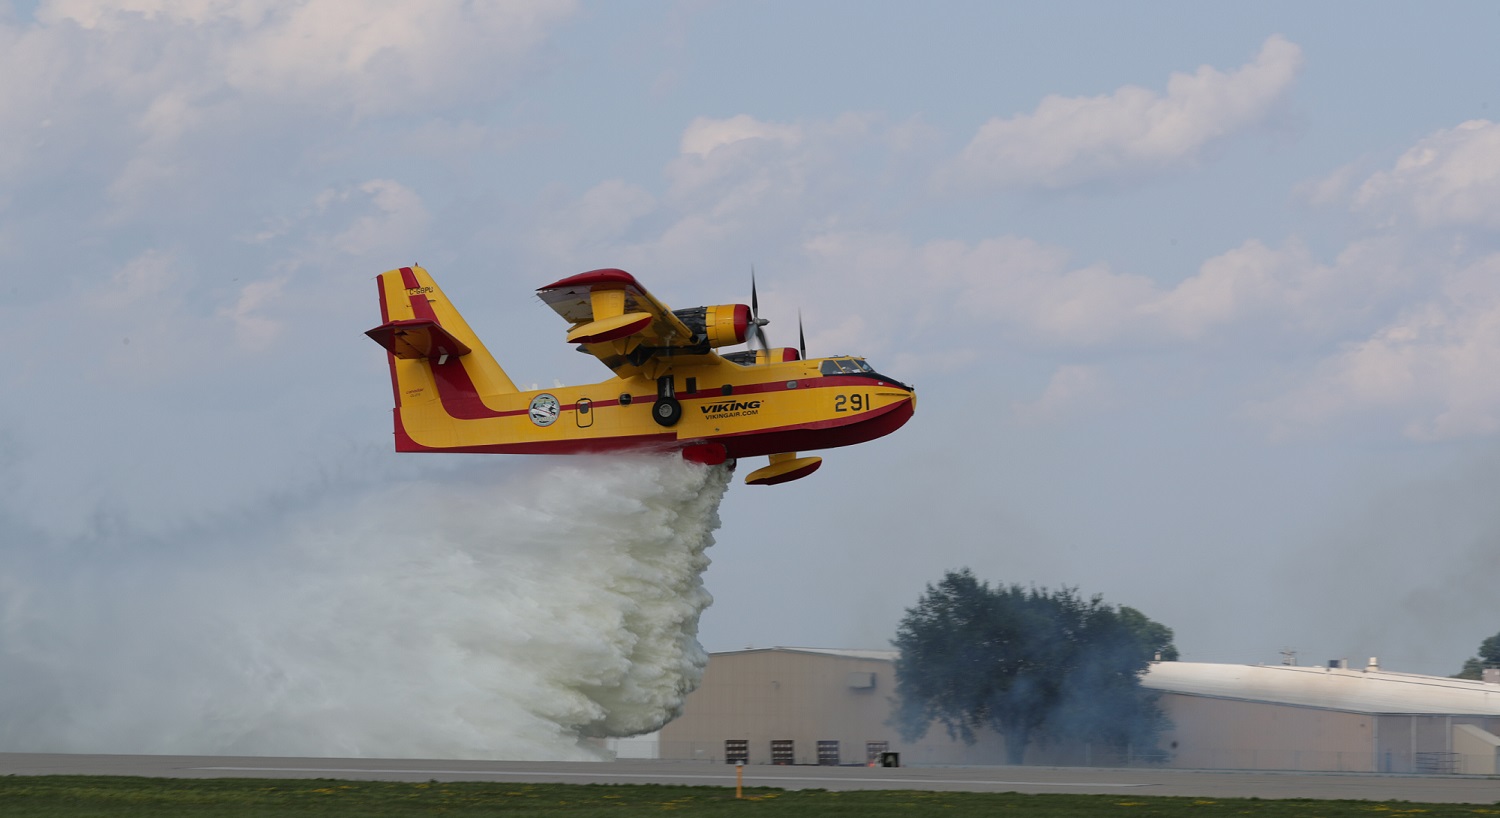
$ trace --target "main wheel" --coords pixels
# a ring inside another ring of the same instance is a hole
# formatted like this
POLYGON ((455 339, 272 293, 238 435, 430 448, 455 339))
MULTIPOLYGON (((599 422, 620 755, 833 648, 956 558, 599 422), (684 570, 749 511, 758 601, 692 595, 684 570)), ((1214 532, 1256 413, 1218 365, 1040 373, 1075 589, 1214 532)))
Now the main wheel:
POLYGON ((664 396, 658 398, 653 406, 653 418, 660 426, 670 427, 676 424, 680 419, 683 411, 680 402, 674 397, 664 396))

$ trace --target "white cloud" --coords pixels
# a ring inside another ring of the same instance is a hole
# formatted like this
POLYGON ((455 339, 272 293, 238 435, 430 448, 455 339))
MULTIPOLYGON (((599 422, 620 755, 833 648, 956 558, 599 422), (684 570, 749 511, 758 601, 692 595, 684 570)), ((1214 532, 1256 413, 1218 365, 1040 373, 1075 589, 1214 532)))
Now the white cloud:
POLYGON ((681 139, 679 156, 667 168, 672 197, 680 201, 702 202, 712 197, 715 214, 742 211, 771 196, 805 187, 803 169, 809 153, 804 129, 796 125, 763 122, 747 115, 740 115, 724 120, 698 118, 688 125, 681 139))
POLYGON ((126 0, 49 0, 39 5, 31 21, 0 24, 0 28, 0 174, 110 165, 116 193, 127 198, 150 185, 183 176, 192 161, 217 169, 265 150, 255 134, 346 132, 366 118, 401 113, 403 120, 391 126, 391 139, 422 123, 419 115, 489 102, 511 90, 545 37, 576 13, 574 0, 517 0, 513 2, 459 2, 319 0, 279 3, 268 0, 126 0), (212 148, 187 152, 183 142, 198 136, 212 148))
POLYGON ((988 120, 941 179, 945 185, 956 187, 988 186, 1058 188, 1164 169, 1191 162, 1205 146, 1263 121, 1292 85, 1302 65, 1301 48, 1278 34, 1266 40, 1255 60, 1227 74, 1205 64, 1192 74, 1175 73, 1169 78, 1165 95, 1139 86, 1124 86, 1108 96, 1086 97, 1047 96, 1032 113, 988 120))
MULTIPOLYGON (((664 167, 665 190, 656 195, 646 187, 623 181, 605 181, 574 200, 541 202, 543 229, 530 239, 542 265, 564 267, 597 261, 596 242, 614 231, 619 239, 611 249, 617 265, 653 270, 653 280, 664 281, 730 265, 740 270, 765 257, 767 236, 797 235, 838 209, 850 192, 868 184, 868 173, 853 157, 892 134, 869 115, 843 114, 824 120, 795 124, 766 122, 744 114, 726 119, 696 118, 682 131, 678 155, 664 167), (639 238, 626 234, 625 225, 648 224, 652 235, 639 238)), ((903 135, 910 126, 897 126, 903 135)))
POLYGON ((655 197, 642 187, 618 179, 604 181, 585 192, 581 197, 543 215, 540 227, 534 239, 544 250, 559 258, 579 258, 596 255, 600 246, 616 242, 624 236, 637 219, 654 211, 658 205, 655 197))
POLYGON ((1361 162, 1350 162, 1323 176, 1305 181, 1297 185, 1293 191, 1294 197, 1314 206, 1343 205, 1348 201, 1351 191, 1358 182, 1361 174, 1361 162))
POLYGON ((352 257, 389 256, 411 248, 425 232, 430 221, 430 216, 420 196, 409 188, 391 179, 374 179, 359 185, 357 189, 323 192, 318 199, 321 209, 327 209, 333 202, 346 203, 354 201, 356 205, 368 208, 367 212, 331 239, 332 247, 352 257))
POLYGON ((175 305, 179 299, 170 291, 180 283, 181 276, 173 253, 152 249, 129 261, 113 274, 108 281, 89 293, 86 301, 97 309, 108 312, 144 308, 148 312, 152 311, 148 302, 166 299, 175 305))
POLYGON ((1450 129, 1439 130, 1421 140, 1399 158, 1392 169, 1371 175, 1354 193, 1352 206, 1355 211, 1371 214, 1389 223, 1408 219, 1423 227, 1444 226, 1475 226, 1500 229, 1500 125, 1486 120, 1471 120, 1450 129))
POLYGON ((1294 242, 1277 249, 1253 240, 1205 262, 1196 273, 1169 287, 1143 275, 1118 272, 1101 263, 1072 267, 1065 249, 1007 235, 972 243, 942 239, 915 246, 899 235, 850 231, 817 235, 805 244, 810 267, 826 271, 838 289, 858 286, 888 294, 886 309, 902 311, 902 324, 920 328, 924 322, 934 322, 945 332, 956 321, 1036 342, 1078 347, 1109 344, 1174 343, 1193 341, 1229 327, 1259 321, 1283 331, 1324 334, 1363 314, 1370 304, 1398 286, 1401 280, 1378 255, 1379 243, 1352 246, 1334 265, 1318 263, 1306 248, 1294 242), (913 284, 920 304, 941 306, 924 312, 913 301, 913 284))
POLYGON ((319 0, 281 3, 264 0, 128 0, 119 3, 96 0, 50 0, 39 7, 35 18, 45 27, 73 25, 107 39, 98 43, 107 50, 120 40, 155 40, 163 47, 156 61, 147 61, 116 80, 129 84, 170 66, 182 40, 212 41, 212 73, 204 76, 178 74, 171 79, 198 86, 218 78, 237 91, 293 102, 329 105, 361 115, 379 114, 455 101, 467 95, 492 96, 497 87, 505 87, 518 58, 534 48, 556 24, 575 13, 574 0, 512 0, 508 2, 458 2, 319 0))
POLYGON ((1102 370, 1096 366, 1078 365, 1063 365, 1055 371, 1041 395, 1034 401, 1019 401, 1012 404, 1012 411, 1018 419, 1025 422, 1040 423, 1054 421, 1067 416, 1086 411, 1097 411, 1105 406, 1108 396, 1108 381, 1102 370))
POLYGON ((1347 416, 1372 413, 1395 418, 1406 436, 1419 440, 1441 440, 1500 433, 1500 382, 1493 373, 1500 356, 1500 256, 1492 256, 1449 277, 1439 297, 1411 305, 1401 316, 1360 341, 1347 343, 1334 355, 1324 360, 1292 392, 1254 408, 1254 414, 1272 424, 1274 435, 1285 436, 1347 416))
POLYGON ((800 142, 804 135, 799 126, 763 122, 743 113, 727 119, 717 119, 702 117, 693 120, 683 133, 680 144, 680 152, 685 155, 707 155, 720 148, 748 140, 767 140, 793 146, 800 142))
POLYGON ((574 12, 574 3, 565 1, 433 3, 422 0, 391 0, 375 4, 350 0, 320 0, 285 7, 277 4, 252 37, 238 43, 228 56, 226 68, 230 84, 243 90, 314 102, 342 98, 358 114, 392 113, 417 104, 429 110, 434 103, 457 101, 467 96, 492 97, 497 87, 504 87, 515 60, 538 44, 551 26, 574 12))
POLYGON ((258 351, 269 347, 279 336, 283 326, 282 322, 266 314, 265 308, 281 297, 286 283, 286 277, 277 277, 249 283, 242 288, 234 304, 217 312, 219 317, 230 320, 234 326, 236 339, 240 347, 247 351, 258 351))
POLYGON ((75 370, 90 382, 107 382, 111 388, 153 386, 179 376, 187 362, 202 358, 204 349, 215 344, 203 322, 193 315, 187 294, 191 281, 191 273, 175 251, 152 248, 139 253, 83 291, 81 299, 60 299, 37 307, 35 313, 20 317, 20 324, 44 327, 63 323, 84 328, 65 339, 66 357, 75 362, 75 370))

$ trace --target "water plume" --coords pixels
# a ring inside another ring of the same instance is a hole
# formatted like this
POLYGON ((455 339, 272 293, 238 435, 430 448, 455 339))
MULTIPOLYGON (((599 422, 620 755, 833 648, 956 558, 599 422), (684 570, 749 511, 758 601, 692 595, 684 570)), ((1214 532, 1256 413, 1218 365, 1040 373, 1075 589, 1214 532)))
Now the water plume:
POLYGON ((701 582, 729 473, 666 456, 530 461, 506 471, 487 466, 436 478, 334 491, 171 536, 141 539, 114 532, 62 545, 12 530, 0 547, 0 750, 87 752, 538 759, 594 759, 584 738, 648 733, 672 718, 700 679, 708 657, 696 639, 699 616, 712 600, 701 582))

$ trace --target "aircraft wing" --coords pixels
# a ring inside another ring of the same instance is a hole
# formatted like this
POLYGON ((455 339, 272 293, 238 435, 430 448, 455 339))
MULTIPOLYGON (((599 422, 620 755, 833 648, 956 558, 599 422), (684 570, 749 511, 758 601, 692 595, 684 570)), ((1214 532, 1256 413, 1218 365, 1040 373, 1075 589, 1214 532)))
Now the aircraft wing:
POLYGON ((580 345, 621 376, 632 374, 652 358, 685 363, 703 364, 722 361, 672 310, 655 298, 629 273, 619 269, 607 268, 578 274, 538 289, 538 296, 571 325, 566 340, 580 345))

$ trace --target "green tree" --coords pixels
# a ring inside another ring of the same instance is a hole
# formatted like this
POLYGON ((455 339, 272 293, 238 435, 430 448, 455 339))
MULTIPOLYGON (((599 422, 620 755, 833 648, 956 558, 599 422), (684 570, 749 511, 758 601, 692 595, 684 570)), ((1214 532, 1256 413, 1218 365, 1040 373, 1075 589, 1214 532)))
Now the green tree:
POLYGON ((972 744, 977 730, 987 726, 1003 735, 1009 764, 1023 764, 1026 749, 1033 740, 1090 741, 1114 748, 1154 748, 1163 720, 1154 698, 1139 682, 1156 651, 1175 656, 1171 631, 1132 609, 1106 605, 1098 595, 1085 601, 1071 587, 1053 591, 1016 585, 990 587, 966 569, 948 573, 905 613, 893 644, 901 651, 896 664, 897 706, 895 725, 908 741, 922 737, 934 721, 943 723, 950 734, 972 744))
POLYGON ((1137 636, 1145 650, 1154 658, 1159 657, 1159 661, 1178 661, 1180 653, 1173 642, 1174 634, 1172 629, 1150 619, 1136 609, 1121 605, 1118 610, 1119 616, 1137 636))
POLYGON ((1478 680, 1482 679, 1484 668, 1488 665, 1500 665, 1500 633, 1487 638, 1482 641, 1477 655, 1466 660, 1461 671, 1452 678, 1478 680))

